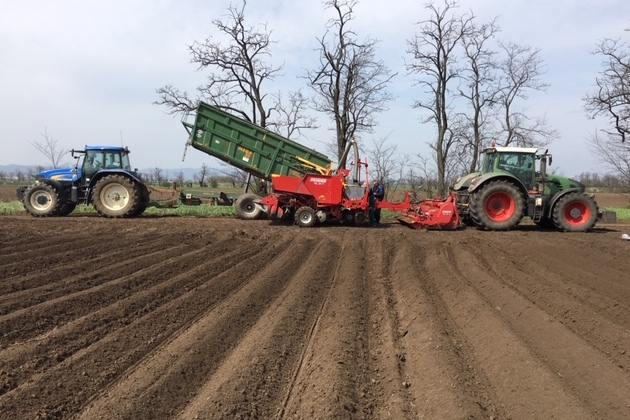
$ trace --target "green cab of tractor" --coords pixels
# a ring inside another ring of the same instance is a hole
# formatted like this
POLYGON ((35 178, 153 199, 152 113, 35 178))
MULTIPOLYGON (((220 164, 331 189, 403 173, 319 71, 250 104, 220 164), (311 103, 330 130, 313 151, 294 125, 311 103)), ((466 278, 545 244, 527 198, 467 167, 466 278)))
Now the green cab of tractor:
POLYGON ((483 151, 481 171, 468 174, 456 180, 453 189, 457 194, 457 207, 464 223, 486 230, 508 230, 518 225, 524 217, 530 217, 533 222, 542 227, 574 232, 582 232, 592 229, 601 215, 596 202, 592 195, 586 193, 584 185, 577 181, 563 176, 547 173, 547 168, 552 162, 552 157, 546 149, 513 147, 490 147, 483 151))

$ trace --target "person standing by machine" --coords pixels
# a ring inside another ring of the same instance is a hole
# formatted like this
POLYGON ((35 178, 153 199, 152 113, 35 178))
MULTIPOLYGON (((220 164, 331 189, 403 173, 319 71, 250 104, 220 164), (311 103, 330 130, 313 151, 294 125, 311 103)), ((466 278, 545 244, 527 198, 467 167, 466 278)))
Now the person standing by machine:
POLYGON ((384 199, 385 195, 384 186, 377 180, 373 182, 372 193, 376 202, 374 209, 374 226, 380 226, 381 209, 377 205, 384 199))

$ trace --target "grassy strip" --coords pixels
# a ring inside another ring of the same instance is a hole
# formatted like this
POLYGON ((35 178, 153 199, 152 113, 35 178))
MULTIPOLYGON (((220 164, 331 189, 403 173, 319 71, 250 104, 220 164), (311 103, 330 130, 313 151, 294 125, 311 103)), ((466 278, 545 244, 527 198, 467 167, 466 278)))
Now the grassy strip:
MULTIPOLYGON (((219 206, 203 204, 198 206, 191 206, 181 205, 177 207, 167 207, 163 208, 151 207, 147 208, 144 214, 154 216, 195 216, 218 217, 228 217, 235 216, 235 210, 233 206, 219 206)), ((5 202, 0 202, 0 215, 15 215, 26 214, 23 205, 19 200, 5 202)), ((604 210, 616 212, 616 219, 625 221, 630 220, 630 208, 626 207, 624 208, 605 208, 604 210)), ((97 214, 93 206, 86 206, 80 205, 74 210, 73 214, 97 214)), ((385 220, 395 219, 400 213, 394 212, 384 209, 381 216, 385 220)))
MULTIPOLYGON (((233 206, 216 206, 203 204, 198 206, 190 206, 166 207, 162 208, 152 207, 147 208, 143 215, 160 216, 203 216, 214 217, 235 216, 235 210, 233 206)), ((17 201, 0 202, 0 215, 25 215, 26 212, 21 202, 17 201)), ((88 206, 78 205, 72 214, 97 214, 93 206, 88 206)))

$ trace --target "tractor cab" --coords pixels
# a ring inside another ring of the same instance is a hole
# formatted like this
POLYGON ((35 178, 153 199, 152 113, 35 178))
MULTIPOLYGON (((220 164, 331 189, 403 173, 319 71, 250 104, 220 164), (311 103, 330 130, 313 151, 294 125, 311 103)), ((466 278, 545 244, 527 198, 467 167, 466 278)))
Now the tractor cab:
POLYGON ((112 170, 122 170, 130 172, 132 171, 129 158, 129 152, 127 148, 120 147, 102 146, 86 146, 85 151, 72 151, 76 153, 84 154, 83 160, 81 164, 81 170, 79 175, 83 186, 87 186, 92 183, 92 179, 99 171, 111 169, 112 170))
POLYGON ((482 164, 482 174, 491 173, 508 173, 516 177, 525 186, 527 190, 532 190, 536 188, 546 172, 547 157, 551 158, 551 156, 546 154, 546 150, 534 148, 506 147, 492 147, 484 150, 484 156, 482 164))

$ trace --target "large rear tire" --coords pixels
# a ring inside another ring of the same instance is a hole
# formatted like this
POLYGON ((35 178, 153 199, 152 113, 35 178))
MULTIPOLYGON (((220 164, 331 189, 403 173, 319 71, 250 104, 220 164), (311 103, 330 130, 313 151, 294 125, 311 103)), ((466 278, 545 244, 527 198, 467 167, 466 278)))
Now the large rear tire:
POLYGON ((475 225, 483 229, 498 231, 503 231, 511 229, 519 224, 523 217, 525 204, 524 199, 519 189, 513 184, 506 181, 499 180, 487 183, 478 190, 473 193, 470 199, 470 216, 475 225))
POLYGON ((34 217, 42 217, 55 216, 59 212, 61 205, 59 194, 56 188, 50 185, 41 183, 31 185, 26 190, 23 197, 23 204, 27 212, 34 217))
POLYGON ((569 232, 584 232, 593 228, 597 222, 598 212, 598 206, 594 199, 590 196, 583 193, 576 192, 570 193, 559 199, 554 207, 553 214, 553 219, 556 226, 561 230, 569 232))
POLYGON ((241 219, 248 220, 254 220, 262 218, 264 213, 260 207, 255 205, 255 200, 259 200, 261 197, 255 194, 247 193, 238 197, 236 201, 235 208, 237 216, 241 219))
POLYGON ((131 217, 139 215, 138 211, 143 206, 142 191, 143 185, 138 184, 132 180, 122 175, 111 175, 98 180, 94 188, 92 195, 92 202, 95 208, 100 215, 110 218, 131 217))
POLYGON ((145 211, 149 204, 150 200, 150 192, 148 188, 144 185, 137 185, 140 190, 140 200, 137 208, 134 213, 128 217, 133 217, 140 216, 145 211))

